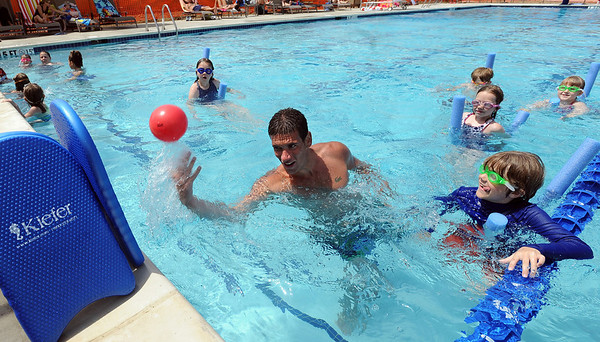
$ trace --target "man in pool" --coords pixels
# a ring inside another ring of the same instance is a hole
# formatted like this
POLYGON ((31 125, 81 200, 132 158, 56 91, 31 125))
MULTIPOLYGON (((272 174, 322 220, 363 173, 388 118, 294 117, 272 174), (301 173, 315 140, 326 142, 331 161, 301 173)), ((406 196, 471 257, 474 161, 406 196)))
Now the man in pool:
POLYGON ((180 199, 183 204, 198 215, 207 218, 229 217, 235 213, 247 211, 250 205, 264 199, 268 194, 285 192, 306 193, 317 190, 331 191, 345 187, 349 180, 349 170, 355 170, 359 172, 368 172, 368 165, 354 157, 346 145, 336 141, 312 144, 312 136, 308 130, 306 118, 300 111, 290 108, 279 110, 269 122, 268 131, 274 152, 281 164, 256 181, 248 195, 239 203, 232 208, 223 203, 214 203, 197 198, 193 193, 193 183, 201 170, 200 166, 193 170, 196 159, 188 152, 173 176, 175 180, 180 199))

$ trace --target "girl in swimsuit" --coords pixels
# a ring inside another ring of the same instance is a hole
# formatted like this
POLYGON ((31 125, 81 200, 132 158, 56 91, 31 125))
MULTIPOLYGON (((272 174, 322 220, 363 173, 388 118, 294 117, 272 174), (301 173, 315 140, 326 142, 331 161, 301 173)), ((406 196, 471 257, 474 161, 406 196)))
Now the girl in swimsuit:
POLYGON ((24 117, 25 117, 30 124, 50 121, 51 117, 48 111, 48 108, 44 102, 45 95, 41 87, 34 83, 28 83, 23 90, 23 98, 26 103, 30 105, 30 109, 24 114, 16 103, 11 99, 3 99, 2 102, 10 102, 18 112, 24 117))
POLYGON ((83 58, 81 52, 76 50, 72 50, 68 58, 69 66, 72 70, 71 75, 73 76, 68 79, 69 80, 74 80, 81 76, 85 74, 85 70, 83 67, 83 58))
POLYGON ((48 122, 51 117, 48 112, 48 108, 44 102, 45 96, 43 90, 39 85, 34 83, 31 83, 24 87, 23 93, 24 95, 24 100, 31 106, 28 112, 24 114, 24 118, 28 118, 29 123, 48 122))
POLYGON ((214 78, 214 67, 212 62, 207 58, 201 58, 196 65, 196 81, 191 85, 188 96, 189 100, 198 100, 201 102, 209 102, 218 99, 218 90, 220 85, 220 81, 214 78))
POLYGON ((473 110, 471 113, 465 112, 463 115, 463 119, 462 126, 463 134, 479 136, 484 135, 489 135, 493 133, 504 133, 505 131, 502 125, 495 121, 495 119, 497 112, 500 108, 499 104, 503 101, 503 92, 500 87, 493 85, 486 85, 478 90, 475 100, 472 101, 473 110))

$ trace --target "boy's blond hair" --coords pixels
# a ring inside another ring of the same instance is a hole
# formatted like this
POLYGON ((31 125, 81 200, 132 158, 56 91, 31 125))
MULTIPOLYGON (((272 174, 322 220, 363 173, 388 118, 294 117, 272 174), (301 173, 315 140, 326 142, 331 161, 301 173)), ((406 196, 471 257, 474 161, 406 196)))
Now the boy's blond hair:
POLYGON ((585 82, 582 77, 576 76, 570 76, 566 78, 561 82, 561 85, 572 86, 576 86, 582 89, 585 88, 585 82))
POLYGON ((494 75, 493 70, 489 68, 485 67, 477 67, 471 74, 472 81, 476 81, 477 77, 481 82, 489 83, 493 77, 494 75))
POLYGON ((539 188, 543 185, 545 172, 545 167, 540 157, 534 153, 515 151, 506 151, 497 153, 487 158, 483 163, 486 168, 499 174, 518 189, 522 189, 524 192, 523 198, 527 200, 531 199, 536 193, 539 188))

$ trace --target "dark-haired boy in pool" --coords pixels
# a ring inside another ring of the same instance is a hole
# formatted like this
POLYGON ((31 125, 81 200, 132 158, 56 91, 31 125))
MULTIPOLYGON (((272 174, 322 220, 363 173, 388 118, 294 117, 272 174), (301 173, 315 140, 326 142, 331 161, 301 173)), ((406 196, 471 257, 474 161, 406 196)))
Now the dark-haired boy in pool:
POLYGON ((268 131, 275 155, 280 162, 279 166, 257 180, 254 184, 249 194, 239 203, 232 207, 220 202, 214 203, 197 198, 193 193, 193 183, 201 169, 200 165, 194 171, 195 157, 190 159, 191 153, 187 153, 173 176, 176 181, 177 188, 181 202, 199 216, 207 218, 232 217, 238 213, 248 211, 253 204, 264 199, 270 194, 286 192, 303 194, 315 191, 328 191, 335 190, 345 187, 349 180, 349 170, 355 170, 360 173, 369 173, 368 164, 364 163, 353 156, 347 146, 336 141, 314 144, 304 116, 300 111, 290 108, 279 110, 272 118, 269 123, 268 131))
POLYGON ((512 271, 519 262, 522 263, 522 277, 535 276, 538 268, 546 264, 565 259, 588 259, 593 258, 593 253, 590 247, 575 235, 564 229, 550 218, 548 214, 536 205, 529 202, 543 183, 544 177, 544 165, 540 158, 533 153, 513 151, 496 153, 487 158, 480 168, 479 187, 461 187, 447 196, 436 198, 446 204, 443 213, 460 209, 467 213, 480 228, 492 212, 497 212, 506 216, 509 222, 503 234, 514 235, 519 227, 536 233, 547 239, 550 243, 541 243, 529 244, 520 247, 508 257, 501 259, 500 263, 508 264, 508 269, 512 271))
MULTIPOLYGON (((349 181, 349 169, 358 173, 371 174, 370 166, 354 157, 346 145, 336 141, 314 144, 304 116, 300 111, 290 108, 279 110, 271 119, 268 126, 268 132, 275 155, 281 164, 257 180, 247 195, 236 206, 229 206, 220 202, 209 202, 193 195, 193 183, 202 167, 194 168, 196 158, 187 153, 173 176, 182 203, 200 217, 209 218, 237 218, 239 214, 247 212, 259 202, 267 198, 270 194, 283 193, 292 193, 305 195, 338 190, 345 187, 349 181)), ((376 281, 384 277, 377 275, 376 266, 365 259, 357 257, 369 253, 374 244, 369 233, 348 233, 339 228, 335 237, 328 236, 316 239, 329 245, 340 253, 343 258, 350 261, 352 265, 363 268, 368 267, 376 281)), ((357 298, 364 295, 350 283, 348 294, 342 298, 343 309, 338 322, 343 331, 350 333, 357 324, 359 302, 357 298)), ((388 183, 381 180, 381 187, 389 191, 388 183)), ((369 296, 377 296, 376 293, 369 296)))

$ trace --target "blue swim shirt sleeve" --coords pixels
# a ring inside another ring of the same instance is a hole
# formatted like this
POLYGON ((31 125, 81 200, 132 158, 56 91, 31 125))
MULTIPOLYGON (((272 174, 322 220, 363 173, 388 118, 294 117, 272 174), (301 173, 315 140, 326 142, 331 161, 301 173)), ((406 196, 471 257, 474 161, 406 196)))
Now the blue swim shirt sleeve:
POLYGON ((449 212, 453 212, 459 209, 463 211, 479 224, 483 224, 487 218, 487 214, 482 208, 481 202, 475 195, 477 188, 475 187, 464 187, 464 186, 457 189, 447 196, 440 196, 433 198, 443 203, 443 207, 439 214, 442 215, 449 212))
POLYGON ((535 205, 531 204, 524 209, 521 213, 521 217, 517 218, 518 221, 524 224, 537 233, 549 240, 549 243, 543 244, 530 244, 525 246, 539 250, 546 258, 546 264, 565 259, 589 259, 593 258, 593 251, 588 245, 576 236, 553 221, 547 213, 535 205))
POLYGON ((441 209, 440 216, 448 212, 453 212, 459 209, 464 209, 464 203, 467 199, 469 197, 468 188, 463 186, 455 190, 448 195, 444 196, 437 196, 433 198, 439 201, 443 204, 441 209))

